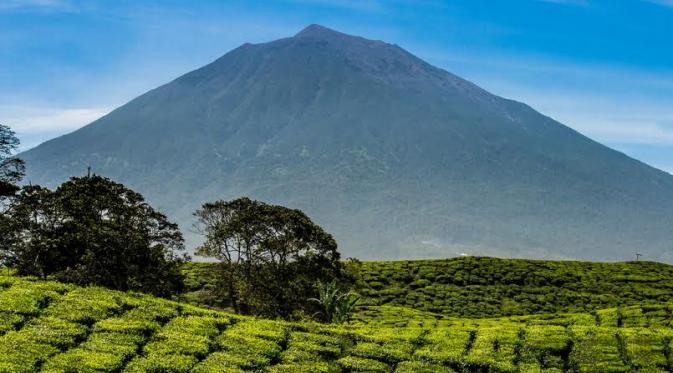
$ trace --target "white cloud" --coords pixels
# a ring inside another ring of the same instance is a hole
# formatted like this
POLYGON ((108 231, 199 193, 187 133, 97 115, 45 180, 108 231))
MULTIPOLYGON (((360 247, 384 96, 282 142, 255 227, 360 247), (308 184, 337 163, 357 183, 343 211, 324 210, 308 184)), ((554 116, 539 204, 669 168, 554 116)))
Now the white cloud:
POLYGON ((664 6, 669 7, 673 7, 673 0, 644 0, 647 2, 664 6))
POLYGON ((74 9, 73 5, 69 2, 64 0, 2 0, 0 3, 0 11, 7 10, 27 9, 68 10, 72 10, 74 9))
MULTIPOLYGON (((393 29, 348 23, 333 25, 329 25, 355 34, 376 35, 385 40, 412 47, 412 52, 433 63, 470 80, 496 94, 521 101, 598 141, 610 146, 617 144, 673 144, 673 72, 635 71, 626 67, 593 65, 582 62, 555 60, 540 55, 497 55, 492 51, 431 49, 413 48, 414 43, 404 41, 405 37, 393 29), (649 92, 650 97, 634 97, 643 92, 649 92)), ((34 100, 44 101, 39 92, 32 92, 21 101, 11 100, 21 106, 0 106, 0 123, 11 125, 19 133, 26 148, 53 137, 72 131, 94 120, 133 97, 168 81, 182 73, 209 62, 220 54, 244 41, 261 42, 292 34, 308 23, 295 18, 277 20, 257 15, 252 19, 223 20, 218 13, 208 17, 191 17, 144 7, 125 14, 114 14, 121 19, 142 25, 143 35, 118 64, 123 67, 104 74, 82 73, 76 76, 70 70, 50 75, 63 77, 63 83, 52 77, 49 84, 52 91, 82 90, 86 95, 74 95, 75 99, 44 105, 30 106, 34 100)), ((380 1, 328 0, 285 0, 289 2, 321 4, 327 7, 356 8, 360 10, 379 10, 380 1)), ((15 7, 61 7, 70 5, 63 0, 0 0, 0 10, 15 7)), ((550 2, 581 5, 589 1, 561 0, 546 0, 550 2)), ((673 0, 650 0, 663 5, 673 5, 673 0)), ((0 101, 8 102, 7 98, 0 97, 0 101)))
POLYGON ((506 96, 525 102, 540 112, 551 117, 560 122, 601 143, 669 173, 673 174, 673 160, 671 156, 673 149, 673 113, 670 109, 673 105, 673 99, 647 102, 626 95, 613 97, 606 94, 599 94, 576 91, 554 91, 549 88, 525 87, 521 86, 506 88, 499 86, 498 93, 507 92, 506 96))
POLYGON ((551 59, 533 55, 495 55, 485 52, 459 52, 454 54, 435 50, 427 50, 417 53, 438 65, 471 81, 495 94, 529 104, 538 111, 555 119, 604 144, 636 144, 673 145, 673 71, 645 71, 621 66, 593 64, 551 59))
POLYGON ((585 92, 569 91, 555 92, 549 88, 544 89, 526 88, 521 87, 507 89, 502 87, 498 90, 507 92, 507 96, 529 104, 537 110, 582 133, 598 141, 608 145, 615 144, 632 144, 673 145, 673 113, 669 110, 673 103, 661 102, 642 103, 631 97, 612 97, 601 94, 589 94, 585 92))
MULTIPOLYGON (((570 61, 572 60, 555 59, 535 54, 504 55, 486 51, 465 50, 450 52, 442 50, 420 48, 415 54, 438 65, 448 67, 450 72, 455 66, 468 65, 473 69, 496 74, 505 70, 511 72, 544 78, 545 76, 565 76, 588 81, 597 81, 615 83, 625 86, 632 86, 636 85, 673 91, 673 68, 666 71, 645 71, 623 66, 570 61)), ((565 82, 556 82, 556 86, 563 87, 565 82)))
POLYGON ((574 126, 579 130, 591 136, 609 144, 614 143, 647 144, 654 145, 673 145, 673 129, 667 129, 660 124, 655 122, 626 121, 615 119, 606 119, 602 121, 598 120, 587 122, 579 122, 574 126))
POLYGON ((21 150, 25 150, 49 139, 58 136, 68 133, 90 123, 95 120, 108 113, 111 110, 107 108, 67 108, 36 106, 0 106, 0 121, 14 130, 21 141, 21 150))
POLYGON ((4 122, 15 130, 28 133, 33 133, 43 131, 67 131, 76 129, 108 113, 110 109, 104 108, 62 108, 40 107, 14 106, 0 107, 0 111, 4 122))

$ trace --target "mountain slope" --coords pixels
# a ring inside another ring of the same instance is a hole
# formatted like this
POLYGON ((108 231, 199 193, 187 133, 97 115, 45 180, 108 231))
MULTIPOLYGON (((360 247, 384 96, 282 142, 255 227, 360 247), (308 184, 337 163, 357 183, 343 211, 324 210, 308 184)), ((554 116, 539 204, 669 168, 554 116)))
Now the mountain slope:
POLYGON ((673 177, 601 145, 518 102, 497 97, 456 76, 426 63, 397 46, 343 34, 313 24, 293 37, 262 44, 244 44, 210 64, 143 95, 85 127, 22 154, 28 165, 27 180, 52 186, 92 166, 93 170, 130 185, 180 222, 184 230, 191 225, 191 213, 202 201, 243 195, 300 208, 336 235, 346 255, 368 258, 406 258, 454 255, 460 252, 501 255, 601 259, 630 259, 635 251, 643 251, 649 259, 673 261, 673 177))

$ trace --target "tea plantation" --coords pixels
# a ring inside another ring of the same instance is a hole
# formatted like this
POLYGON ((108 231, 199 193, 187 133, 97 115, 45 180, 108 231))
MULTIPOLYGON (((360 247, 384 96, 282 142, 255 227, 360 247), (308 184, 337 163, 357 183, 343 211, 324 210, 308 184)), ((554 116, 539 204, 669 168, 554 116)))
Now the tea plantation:
MULTIPOLYGON (((374 306, 385 305, 406 307, 447 316, 490 317, 566 312, 589 312, 599 309, 647 303, 655 304, 673 301, 673 265, 649 262, 602 263, 592 262, 526 260, 481 257, 464 257, 440 260, 362 262, 358 272, 360 279, 357 291, 363 298, 363 304, 374 306)), ((219 306, 217 302, 209 296, 209 290, 215 287, 215 265, 211 263, 189 263, 183 268, 187 278, 187 291, 182 299, 191 303, 219 306)))
POLYGON ((548 314, 477 319, 459 318, 406 307, 386 306, 366 306, 352 323, 342 326, 323 325, 310 322, 294 323, 250 318, 139 294, 118 292, 94 287, 86 288, 14 276, 0 274, 0 372, 371 372, 673 372, 673 303, 663 302, 598 310, 588 313, 548 314))
POLYGON ((483 317, 564 312, 584 312, 605 308, 636 304, 673 301, 673 266, 659 263, 647 262, 606 263, 588 262, 526 260, 466 257, 442 260, 379 262, 364 262, 361 269, 362 277, 360 292, 370 305, 396 305, 453 316, 483 317))

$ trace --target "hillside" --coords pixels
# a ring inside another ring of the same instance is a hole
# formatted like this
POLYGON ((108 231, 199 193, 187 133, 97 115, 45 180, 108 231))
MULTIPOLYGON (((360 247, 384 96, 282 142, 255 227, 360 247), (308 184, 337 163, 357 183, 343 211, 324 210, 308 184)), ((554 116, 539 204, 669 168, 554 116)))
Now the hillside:
MULTIPOLYGON (((192 212, 204 201, 246 196, 301 209, 335 235, 345 255, 371 259, 444 257, 458 254, 618 260, 630 259, 637 250, 651 260, 673 262, 670 240, 673 235, 673 177, 597 143, 521 103, 493 95, 470 82, 427 63, 398 46, 353 36, 312 24, 294 36, 262 44, 244 44, 207 65, 152 90, 77 131, 52 140, 22 154, 29 168, 25 181, 54 187, 73 175, 82 175, 90 165, 93 171, 113 178, 144 194, 152 204, 167 212, 187 233, 192 224, 192 212)), ((190 244, 199 240, 190 235, 190 244)))
POLYGON ((356 322, 352 325, 340 327, 253 319, 146 296, 94 288, 86 288, 3 275, 0 279, 0 372, 245 372, 621 372, 673 372, 673 304, 664 304, 599 311, 600 319, 590 314, 551 315, 492 319, 452 319, 434 323, 389 327, 382 324, 356 322))
MULTIPOLYGON (((480 257, 460 257, 443 260, 395 261, 363 262, 360 269, 360 280, 357 291, 363 296, 364 304, 373 305, 402 306, 420 311, 435 313, 439 316, 490 317, 566 312, 592 312, 600 309, 647 303, 673 302, 673 265, 649 262, 635 262, 613 263, 562 261, 545 261, 480 257)), ((214 263, 187 263, 183 270, 187 277, 187 291, 183 298, 193 303, 204 303, 219 306, 208 295, 208 291, 215 286, 214 263)))
POLYGON ((360 291, 372 305, 397 305, 454 316, 486 317, 564 312, 590 312, 598 309, 652 302, 673 302, 673 266, 654 262, 629 262, 617 263, 521 260, 467 257, 444 260, 405 261, 395 262, 364 262, 362 268, 362 287, 360 291))

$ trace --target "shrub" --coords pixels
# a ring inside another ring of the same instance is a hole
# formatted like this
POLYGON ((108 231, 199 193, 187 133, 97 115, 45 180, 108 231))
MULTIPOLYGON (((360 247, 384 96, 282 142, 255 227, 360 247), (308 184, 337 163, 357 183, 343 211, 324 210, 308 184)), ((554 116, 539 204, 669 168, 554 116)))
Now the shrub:
POLYGON ((94 325, 94 331, 100 333, 104 332, 121 333, 143 336, 149 335, 160 328, 160 324, 155 321, 140 319, 135 319, 127 317, 119 317, 102 320, 94 325))
POLYGON ((12 313, 0 312, 0 336, 6 332, 14 330, 16 326, 24 321, 24 317, 20 315, 12 313))
POLYGON ((270 363, 270 359, 267 357, 252 353, 242 353, 242 354, 227 352, 214 352, 208 356, 205 360, 194 367, 194 372, 197 373, 223 372, 223 373, 255 370, 266 366, 270 363))
POLYGON ((122 333, 100 332, 93 332, 79 347, 84 350, 96 352, 107 353, 122 357, 125 360, 136 354, 139 345, 144 341, 144 337, 141 335, 128 334, 122 333))
POLYGON ((257 355, 243 356, 234 355, 224 352, 215 352, 207 356, 205 360, 196 365, 192 371, 194 373, 240 373, 256 369, 265 366, 269 363, 269 359, 257 355))
POLYGON ((122 294, 111 292, 103 288, 91 287, 75 289, 59 299, 59 301, 45 310, 45 314, 75 322, 91 323, 106 318, 112 313, 120 309, 122 294))
POLYGON ((38 363, 44 361, 50 356, 59 352, 59 349, 47 343, 40 343, 32 339, 28 334, 14 331, 6 334, 0 337, 0 371, 5 372, 19 373, 24 372, 28 373, 33 371, 33 367, 38 363))
POLYGON ((380 360, 383 361, 391 365, 401 361, 410 359, 413 348, 410 344, 401 342, 392 342, 381 344, 365 342, 361 343, 358 343, 351 352, 351 355, 380 360))
POLYGON ((22 284, 13 287, 0 293, 0 312, 21 314, 24 315, 37 315, 43 307, 45 307, 51 300, 59 297, 58 293, 50 291, 45 291, 41 289, 27 286, 22 284))
POLYGON ((456 364, 460 363, 461 358, 473 336, 474 331, 456 328, 442 329, 431 331, 426 338, 427 344, 414 352, 416 359, 428 361, 439 364, 445 364, 449 363, 456 364))
POLYGON ((309 300, 318 304, 320 309, 319 314, 323 321, 338 324, 342 324, 347 321, 351 316, 352 311, 360 298, 351 292, 342 292, 337 288, 336 280, 326 284, 318 281, 317 287, 318 293, 318 298, 309 298, 309 300))
POLYGON ((580 372, 604 372, 608 373, 629 371, 630 367, 626 365, 618 345, 617 333, 620 331, 615 328, 603 328, 579 326, 571 326, 570 331, 574 340, 573 348, 570 355, 570 363, 580 372))
POLYGON ((123 365, 125 357, 111 353, 90 351, 84 349, 76 348, 55 356, 46 361, 40 372, 58 373, 65 372, 98 372, 102 371, 109 372, 118 371, 123 365))
POLYGON ((465 363, 475 366, 487 366, 499 372, 515 372, 515 367, 514 361, 515 355, 515 346, 517 342, 519 330, 509 327, 487 327, 478 329, 475 339, 465 359, 465 363))
POLYGON ((173 354, 163 355, 165 354, 155 355, 151 354, 146 356, 134 358, 123 371, 127 373, 186 373, 190 371, 193 366, 197 363, 196 357, 187 355, 173 354))
POLYGON ((390 371, 389 366, 379 361, 375 360, 352 356, 347 356, 336 361, 342 368, 352 372, 386 372, 390 371))
POLYGON ((329 373, 334 372, 327 363, 323 362, 309 362, 311 363, 287 364, 281 364, 273 366, 269 368, 268 372, 273 373, 329 373))
POLYGON ((50 344, 61 349, 66 349, 75 345, 76 341, 84 337, 87 332, 87 328, 83 325, 52 317, 42 317, 31 321, 28 325, 24 326, 19 332, 29 339, 39 344, 50 344))
POLYGON ((227 334, 225 333, 217 339, 218 345, 223 349, 237 355, 249 355, 247 356, 258 355, 270 359, 280 358, 281 348, 276 343, 262 338, 247 335, 227 334))
POLYGON ((161 330, 154 338, 155 339, 143 347, 144 352, 151 355, 164 355, 177 354, 192 355, 198 357, 205 357, 208 353, 210 349, 210 341, 207 336, 193 335, 188 332, 166 331, 161 330))
POLYGON ((406 361, 399 364, 395 369, 395 373, 455 373, 455 371, 450 368, 439 365, 429 363, 425 362, 415 361, 406 361))
POLYGON ((247 320, 238 322, 233 326, 229 328, 224 332, 223 336, 234 336, 238 335, 259 337, 278 343, 286 339, 288 331, 286 324, 269 320, 253 319, 249 319, 247 320))

